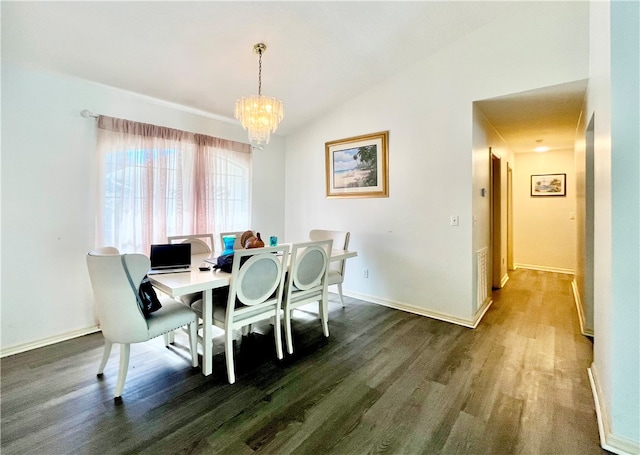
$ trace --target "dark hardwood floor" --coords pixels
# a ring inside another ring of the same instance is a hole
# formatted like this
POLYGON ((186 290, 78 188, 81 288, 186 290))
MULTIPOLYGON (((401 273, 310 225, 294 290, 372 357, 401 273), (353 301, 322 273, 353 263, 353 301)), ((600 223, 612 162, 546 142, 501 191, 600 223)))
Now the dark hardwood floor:
POLYGON ((206 378, 190 366, 186 335, 176 335, 176 345, 166 349, 160 339, 132 346, 129 372, 121 404, 115 404, 112 395, 117 376, 119 350, 115 347, 103 378, 95 377, 104 344, 99 333, 1 359, 1 454, 48 454, 167 453, 278 454, 601 454, 595 411, 587 374, 592 358, 592 341, 581 335, 571 292, 571 276, 520 269, 514 272, 503 290, 494 293, 494 303, 477 329, 473 330, 348 298, 344 310, 333 294, 330 309, 330 338, 324 339, 314 305, 296 314, 294 355, 277 362, 270 324, 257 326, 252 334, 235 341, 237 383, 227 384, 222 337, 215 338, 214 374, 206 378))

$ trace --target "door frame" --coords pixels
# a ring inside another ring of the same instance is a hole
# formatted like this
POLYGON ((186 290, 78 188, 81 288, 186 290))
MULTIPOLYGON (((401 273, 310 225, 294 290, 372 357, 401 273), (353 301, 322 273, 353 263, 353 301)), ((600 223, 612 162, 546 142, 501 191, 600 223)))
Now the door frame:
POLYGON ((492 152, 492 148, 489 146, 490 162, 489 160, 490 172, 490 238, 490 255, 491 285, 493 289, 500 289, 502 286, 501 266, 502 262, 502 225, 501 221, 502 217, 502 206, 501 201, 502 193, 501 176, 502 172, 501 165, 502 167, 501 157, 492 152))
POLYGON ((507 231, 507 271, 515 271, 513 245, 513 170, 511 166, 511 163, 507 162, 507 208, 506 206, 507 214, 507 223, 506 227, 507 231))

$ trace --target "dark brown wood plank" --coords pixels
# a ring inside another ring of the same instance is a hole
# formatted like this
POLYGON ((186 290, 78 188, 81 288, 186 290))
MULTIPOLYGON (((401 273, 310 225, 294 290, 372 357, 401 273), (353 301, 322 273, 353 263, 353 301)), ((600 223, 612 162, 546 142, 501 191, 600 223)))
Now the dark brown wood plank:
POLYGON ((493 293, 494 303, 478 328, 474 330, 348 298, 344 309, 333 294, 330 309, 330 338, 323 337, 316 304, 300 309, 294 321, 294 354, 277 361, 270 324, 256 325, 254 333, 234 340, 237 383, 227 384, 222 333, 217 331, 214 343, 214 374, 206 378, 190 367, 186 334, 177 334, 176 344, 167 350, 160 339, 132 346, 130 367, 121 405, 111 398, 117 377, 118 351, 115 347, 103 378, 95 377, 104 342, 98 333, 2 359, 1 410, 1 450, 3 454, 187 453, 254 454, 359 454, 369 453, 410 454, 426 453, 453 454, 524 453, 601 454, 595 412, 586 370, 592 361, 592 340, 581 335, 572 297, 571 276, 530 270, 516 270, 502 290, 493 293))

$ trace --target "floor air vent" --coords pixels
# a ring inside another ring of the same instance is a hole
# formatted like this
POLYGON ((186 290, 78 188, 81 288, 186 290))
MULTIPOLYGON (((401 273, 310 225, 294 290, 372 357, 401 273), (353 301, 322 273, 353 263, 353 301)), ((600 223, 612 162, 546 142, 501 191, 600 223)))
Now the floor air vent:
POLYGON ((488 296, 488 287, 487 264, 488 248, 486 247, 481 249, 476 252, 477 258, 477 308, 481 308, 484 304, 488 296))

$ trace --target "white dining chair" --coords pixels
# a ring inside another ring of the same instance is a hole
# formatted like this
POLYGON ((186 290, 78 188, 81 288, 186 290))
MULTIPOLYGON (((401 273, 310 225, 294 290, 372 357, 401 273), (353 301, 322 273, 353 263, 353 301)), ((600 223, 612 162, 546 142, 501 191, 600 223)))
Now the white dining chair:
MULTIPOLYGON (((211 253, 214 249, 214 238, 213 234, 193 234, 189 235, 169 236, 167 238, 168 243, 187 243, 191 244, 191 254, 193 255, 211 253)), ((201 298, 201 293, 193 293, 178 297, 177 300, 185 305, 190 307, 197 299, 201 298)), ((173 343, 174 339, 173 333, 169 333, 165 335, 165 344, 173 343)))
POLYGON ((191 254, 198 254, 209 253, 214 250, 214 238, 213 234, 192 234, 190 235, 183 235, 169 236, 167 237, 168 243, 191 243, 191 254))
MULTIPOLYGON (((231 384, 235 382, 235 373, 233 355, 234 349, 233 345, 234 331, 263 320, 274 320, 274 330, 275 346, 278 359, 282 359, 283 355, 281 335, 281 313, 286 265, 288 260, 289 246, 284 244, 279 246, 244 250, 237 250, 234 254, 233 266, 227 296, 217 293, 213 295, 213 325, 225 330, 225 351, 228 379, 231 384)), ((201 299, 193 303, 192 308, 202 319, 203 303, 201 299)))
POLYGON ((285 286, 284 307, 284 317, 285 335, 288 353, 293 354, 292 319, 292 312, 297 308, 312 302, 318 302, 318 309, 325 337, 329 337, 328 320, 328 291, 327 293, 329 254, 332 248, 332 239, 292 244, 290 264, 285 286))
POLYGON ((234 246, 234 250, 240 249, 244 248, 244 244, 243 246, 241 242, 241 237, 243 233, 247 232, 249 230, 244 230, 246 231, 239 231, 221 232, 220 235, 221 249, 220 251, 224 250, 224 237, 229 236, 233 236, 235 237, 234 246))
POLYGON ((99 378, 103 375, 113 343, 120 344, 120 361, 118 377, 113 398, 120 401, 124 387, 128 369, 131 343, 143 342, 185 326, 189 326, 189 340, 193 367, 198 366, 197 347, 197 317, 195 313, 178 302, 165 296, 159 296, 162 307, 145 319, 138 302, 137 291, 134 287, 139 284, 149 269, 150 259, 142 254, 119 254, 117 249, 109 247, 96 249, 88 253, 86 260, 95 299, 100 326, 105 342, 103 355, 98 370, 99 378), (128 278, 125 266, 129 274, 128 278))
MULTIPOLYGON (((334 248, 339 249, 348 250, 348 247, 350 239, 350 232, 346 231, 316 230, 310 230, 309 236, 310 240, 314 241, 332 239, 334 248)), ((344 281, 346 260, 337 261, 331 261, 329 267, 328 286, 337 286, 339 296, 342 306, 345 307, 343 295, 342 286, 344 281)))

